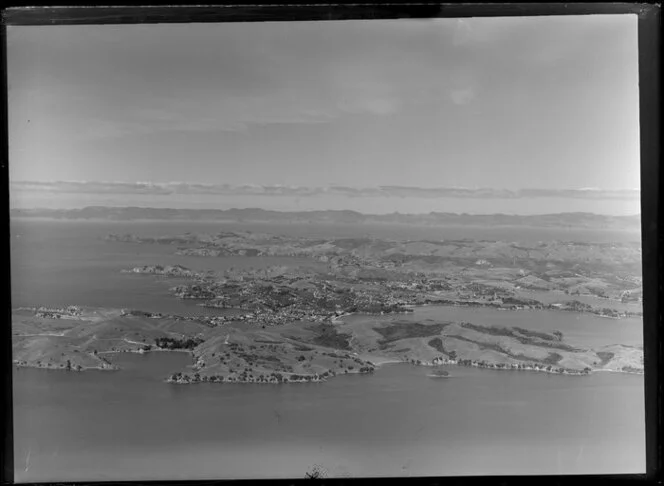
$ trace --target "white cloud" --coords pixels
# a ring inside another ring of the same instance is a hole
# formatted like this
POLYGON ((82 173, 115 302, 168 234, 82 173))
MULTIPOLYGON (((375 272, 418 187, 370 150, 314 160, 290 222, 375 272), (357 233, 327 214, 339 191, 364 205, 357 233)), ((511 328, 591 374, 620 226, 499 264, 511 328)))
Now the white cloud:
POLYGON ((354 187, 344 186, 313 187, 303 186, 246 184, 242 185, 189 183, 183 182, 124 182, 102 181, 59 181, 49 182, 13 181, 11 185, 12 191, 27 192, 41 192, 77 194, 110 194, 199 195, 209 194, 224 195, 250 195, 310 197, 326 195, 334 195, 346 197, 377 198, 416 198, 435 199, 444 198, 489 199, 548 198, 559 198, 611 200, 639 200, 640 190, 572 189, 524 189, 515 191, 491 188, 474 188, 440 187, 430 188, 407 186, 354 187))

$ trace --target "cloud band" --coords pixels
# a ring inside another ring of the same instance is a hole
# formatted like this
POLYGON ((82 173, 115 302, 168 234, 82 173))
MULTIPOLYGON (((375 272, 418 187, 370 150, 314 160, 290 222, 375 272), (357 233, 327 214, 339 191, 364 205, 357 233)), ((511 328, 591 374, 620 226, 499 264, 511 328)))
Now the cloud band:
POLYGON ((382 186, 363 188, 344 186, 312 187, 308 186, 207 184, 176 182, 161 183, 145 182, 129 183, 125 182, 61 181, 48 182, 26 181, 16 181, 11 183, 11 189, 15 191, 46 192, 69 194, 133 194, 156 195, 252 195, 298 197, 333 196, 386 198, 432 198, 508 199, 531 198, 559 198, 621 200, 639 200, 640 189, 612 190, 594 188, 568 189, 531 189, 511 190, 488 188, 465 188, 447 187, 429 188, 406 186, 382 186))

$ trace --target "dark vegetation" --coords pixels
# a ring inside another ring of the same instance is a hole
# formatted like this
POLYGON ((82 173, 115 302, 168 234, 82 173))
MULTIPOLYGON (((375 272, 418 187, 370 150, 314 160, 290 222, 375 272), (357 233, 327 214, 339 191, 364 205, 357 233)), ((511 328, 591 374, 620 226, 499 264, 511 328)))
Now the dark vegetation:
POLYGON ((128 310, 124 312, 124 316, 125 315, 140 317, 153 318, 157 317, 161 317, 163 315, 160 313, 155 313, 138 310, 128 310))
POLYGON ((176 349, 185 349, 190 350, 201 344, 205 340, 198 338, 192 338, 180 339, 164 337, 164 338, 155 338, 155 344, 158 348, 163 349, 175 350, 176 349))
POLYGON ((532 338, 537 338, 548 341, 561 341, 563 336, 560 331, 555 331, 551 334, 530 330, 518 327, 513 327, 514 330, 518 331, 521 335, 532 338))
POLYGON ((487 343, 477 342, 462 336, 456 335, 452 335, 448 337, 452 337, 464 341, 476 344, 481 350, 490 350, 508 356, 508 357, 522 361, 527 361, 535 363, 544 363, 546 360, 539 360, 535 358, 519 353, 513 353, 507 350, 501 346, 497 344, 493 343, 487 343))
MULTIPOLYGON (((490 350, 516 358, 518 356, 508 352, 503 348, 497 344, 493 343, 488 343, 478 342, 463 336, 459 335, 449 335, 449 337, 474 344, 478 346, 480 350, 490 350)), ((525 357, 528 360, 532 360, 531 358, 525 357)))
POLYGON ((607 364, 615 355, 614 353, 610 352, 608 352, 600 351, 596 353, 599 358, 601 359, 600 366, 603 366, 607 364))
POLYGON ((316 345, 338 349, 347 350, 351 350, 349 342, 351 335, 343 333, 338 333, 334 326, 326 323, 322 323, 309 328, 317 333, 311 342, 316 345))
POLYGON ((470 323, 462 323, 462 327, 478 332, 495 336, 502 336, 514 338, 522 344, 558 349, 566 351, 578 351, 580 350, 567 344, 559 342, 558 336, 562 340, 562 333, 556 331, 551 335, 534 331, 530 331, 519 328, 510 328, 491 326, 483 326, 470 323), (535 340, 536 337, 541 340, 535 340), (541 337, 546 335, 547 338, 541 337))
POLYGON ((410 338, 418 338, 439 335, 442 330, 451 323, 450 322, 425 325, 420 323, 404 322, 396 322, 388 327, 374 327, 373 330, 382 335, 383 339, 378 341, 378 344, 384 349, 389 343, 400 340, 410 338))
POLYGON ((438 337, 428 341, 428 345, 435 349, 439 352, 446 355, 453 360, 457 358, 456 352, 447 350, 444 346, 443 340, 438 337))
POLYGON ((543 363, 548 364, 554 365, 558 363, 563 358, 560 354, 556 353, 549 353, 549 355, 543 360, 542 361, 543 363))

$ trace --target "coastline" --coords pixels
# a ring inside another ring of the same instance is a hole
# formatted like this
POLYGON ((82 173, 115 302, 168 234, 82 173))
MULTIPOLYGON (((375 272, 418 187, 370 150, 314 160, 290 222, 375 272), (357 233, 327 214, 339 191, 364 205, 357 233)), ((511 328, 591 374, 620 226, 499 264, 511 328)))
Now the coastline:
MULTIPOLYGON (((588 376, 595 373, 608 373, 644 376, 645 372, 608 369, 593 369, 588 372, 578 372, 560 371, 532 368, 521 369, 509 366, 503 367, 498 367, 491 365, 482 365, 476 364, 464 365, 457 363, 436 364, 423 362, 418 364, 402 360, 386 358, 367 359, 376 368, 380 368, 386 365, 397 365, 401 364, 422 367, 436 368, 440 366, 469 367, 488 370, 529 372, 568 376, 588 376)), ((362 372, 358 370, 344 370, 343 373, 333 373, 325 377, 310 375, 305 375, 311 379, 292 379, 288 378, 282 381, 268 381, 232 379, 212 379, 206 376, 198 380, 174 380, 170 377, 163 378, 165 383, 176 384, 221 383, 234 384, 270 384, 275 385, 293 383, 321 383, 338 376, 353 374, 371 374, 371 372, 362 372)), ((12 362, 15 368, 26 368, 80 373, 87 371, 123 371, 120 366, 113 364, 102 366, 91 366, 67 369, 60 366, 24 363, 12 362)), ((119 354, 123 353, 146 354, 153 351, 143 351, 126 350, 118 351, 99 352, 98 354, 119 354)), ((192 353, 185 350, 170 350, 160 349, 155 351, 192 353)), ((439 378, 439 376, 430 374, 426 376, 439 378)))
MULTIPOLYGON (((562 375, 584 376, 599 371, 607 371, 616 373, 643 374, 638 367, 626 370, 618 369, 596 369, 591 366, 584 369, 560 368, 542 363, 510 362, 511 363, 476 361, 472 359, 454 360, 444 356, 439 356, 434 359, 419 357, 413 354, 410 359, 367 353, 354 352, 351 348, 347 354, 355 356, 355 358, 363 361, 372 368, 379 368, 385 365, 405 363, 418 366, 435 367, 448 365, 500 370, 525 371, 562 375)), ((270 370, 275 374, 276 370, 265 369, 261 371, 262 375, 249 378, 237 376, 226 376, 205 368, 204 360, 202 368, 194 364, 192 373, 186 372, 190 377, 181 381, 173 380, 166 381, 186 384, 199 382, 199 379, 193 380, 193 375, 199 375, 201 382, 223 382, 252 384, 270 382, 270 370)), ((328 365, 326 370, 318 374, 298 373, 276 373, 285 379, 279 378, 276 382, 286 382, 293 383, 326 381, 326 378, 343 374, 367 374, 371 372, 341 366, 337 367, 328 365), (294 379, 288 379, 287 375, 298 376, 294 379)), ((124 349, 99 351, 95 354, 102 355, 117 355, 124 353, 144 354, 152 352, 177 352, 189 354, 193 360, 200 360, 205 355, 197 356, 193 349, 175 349, 161 348, 149 345, 150 349, 145 349, 146 343, 124 339, 129 344, 138 346, 124 349)), ((57 364, 14 362, 17 367, 29 367, 37 369, 68 370, 61 360, 57 364)), ((85 366, 73 363, 70 367, 71 371, 103 370, 117 370, 122 368, 109 362, 107 365, 85 366)), ((332 317, 331 322, 338 324, 343 323, 344 319, 359 313, 345 313, 332 317)), ((77 362, 71 354, 72 363, 77 362)))
POLYGON ((142 354, 146 354, 154 352, 180 352, 184 353, 193 354, 190 350, 182 349, 163 349, 160 348, 156 349, 152 349, 146 350, 140 349, 136 350, 132 349, 128 349, 113 351, 102 351, 96 353, 98 354, 116 354, 127 353, 142 354))
POLYGON ((595 369, 597 370, 593 370, 593 372, 600 372, 622 374, 640 375, 641 376, 645 375, 645 371, 628 371, 609 369, 595 369))
POLYGON ((375 358, 364 356, 361 358, 371 362, 375 367, 380 367, 384 365, 395 364, 408 364, 408 362, 403 360, 398 359, 386 358, 380 358, 382 357, 375 358))
POLYGON ((48 370, 70 372, 79 373, 87 371, 120 371, 121 369, 119 366, 111 364, 104 366, 91 366, 76 368, 73 367, 69 369, 61 366, 25 363, 21 363, 14 361, 12 363, 15 368, 26 368, 48 370))

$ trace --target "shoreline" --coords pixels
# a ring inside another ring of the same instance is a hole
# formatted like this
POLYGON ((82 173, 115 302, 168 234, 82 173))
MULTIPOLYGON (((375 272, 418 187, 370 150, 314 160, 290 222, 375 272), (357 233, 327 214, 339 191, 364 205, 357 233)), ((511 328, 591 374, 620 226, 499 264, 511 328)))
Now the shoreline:
POLYGON ((492 365, 480 365, 475 363, 467 365, 451 362, 436 364, 429 362, 414 363, 410 361, 398 360, 386 360, 379 363, 371 362, 379 369, 382 365, 401 364, 405 364, 413 366, 432 368, 436 368, 445 366, 461 368, 474 368, 486 370, 524 372, 547 373, 545 374, 572 376, 588 376, 597 371, 609 371, 617 373, 621 373, 642 374, 642 373, 613 370, 592 369, 588 372, 578 371, 572 370, 572 372, 566 371, 560 372, 552 370, 533 368, 518 368, 511 366, 500 367, 492 365))
POLYGON ((79 369, 72 368, 68 369, 64 367, 49 365, 41 365, 25 363, 18 363, 13 360, 12 365, 16 368, 26 368, 59 371, 79 373, 87 371, 120 371, 123 369, 118 366, 113 364, 105 366, 82 367, 79 369))
POLYGON ((593 372, 603 372, 607 373, 626 374, 638 375, 642 376, 645 375, 645 371, 642 372, 638 371, 627 371, 608 369, 596 369, 598 370, 593 370, 593 372))
POLYGON ((406 312, 394 312, 379 314, 374 314, 358 312, 354 312, 340 315, 331 318, 329 322, 334 323, 342 322, 346 317, 355 316, 370 316, 374 317, 400 315, 401 314, 412 314, 421 308, 430 307, 469 308, 478 309, 486 309, 504 312, 554 312, 575 313, 588 315, 600 318, 615 320, 639 319, 643 320, 643 314, 613 316, 601 314, 597 312, 564 308, 550 307, 546 306, 541 308, 513 308, 496 306, 489 303, 466 302, 462 301, 457 301, 453 302, 428 302, 420 304, 406 304, 402 306, 410 310, 406 312))
MULTIPOLYGON (((563 375, 585 375, 599 371, 608 371, 618 373, 645 374, 637 368, 624 371, 620 369, 609 370, 603 369, 569 369, 554 367, 550 371, 546 369, 547 364, 535 363, 504 363, 500 362, 492 363, 456 363, 443 359, 431 361, 421 360, 416 356, 412 359, 407 360, 400 357, 384 356, 368 352, 355 352, 351 350, 351 354, 367 362, 375 368, 390 364, 407 363, 416 365, 432 367, 443 365, 468 366, 485 369, 527 371, 563 375)), ((148 343, 118 338, 119 343, 123 341, 131 347, 114 350, 107 349, 96 353, 100 356, 104 356, 125 353, 144 354, 152 352, 173 352, 186 353, 195 358, 195 353, 193 349, 176 349, 160 348, 148 343)), ((369 319, 380 318, 372 314, 365 314, 357 312, 348 312, 331 317, 328 322, 335 325, 349 324, 345 321, 350 318, 369 319)), ((33 336, 25 335, 15 335, 16 338, 42 337, 59 338, 66 337, 66 331, 61 331, 57 333, 40 333, 33 336)), ((61 370, 65 368, 59 360, 56 365, 48 365, 44 363, 40 365, 34 363, 21 365, 34 368, 61 370)), ((73 371, 118 369, 117 365, 110 363, 106 365, 82 367, 73 371)), ((420 306, 411 306, 411 308, 434 306, 444 308, 455 307, 448 304, 439 304, 430 303, 420 306)), ((334 372, 340 374, 352 373, 355 371, 342 369, 334 372)), ((76 362, 74 355, 70 355, 72 362, 76 362)), ((382 316, 389 320, 392 314, 382 316)), ((96 313, 100 310, 87 309, 96 313)), ((254 380, 247 383, 256 383, 254 380)), ((79 366, 75 364, 71 368, 79 366)))
MULTIPOLYGON (((608 369, 592 369, 588 372, 560 372, 552 370, 531 368, 520 369, 510 366, 500 367, 489 365, 480 365, 475 363, 467 365, 452 362, 437 364, 429 362, 414 363, 400 359, 361 356, 378 370, 386 365, 406 365, 429 368, 449 367, 464 368, 474 368, 485 370, 543 373, 547 374, 565 376, 589 376, 595 373, 605 373, 626 374, 644 376, 645 372, 608 369)), ((278 381, 238 380, 219 380, 201 379, 197 381, 185 381, 173 380, 169 377, 163 379, 165 383, 176 384, 219 383, 242 384, 277 384, 300 383, 322 383, 331 378, 352 374, 369 375, 373 372, 362 372, 358 370, 344 370, 344 372, 334 373, 325 377, 313 378, 314 375, 304 375, 313 377, 309 380, 305 379, 278 381)), ((25 368, 60 371, 67 371, 79 373, 86 371, 123 371, 122 367, 112 363, 106 366, 89 366, 78 369, 72 368, 68 369, 58 366, 33 364, 12 362, 15 368, 25 368)), ((98 352, 98 354, 117 354, 128 353, 144 355, 153 352, 179 352, 193 355, 192 351, 159 349, 148 351, 139 351, 131 350, 98 352)))
MULTIPOLYGON (((499 370, 527 371, 559 375, 581 376, 591 374, 598 371, 643 375, 644 372, 637 369, 626 370, 614 369, 592 369, 587 370, 558 368, 546 369, 547 364, 507 363, 459 363, 441 358, 440 360, 428 361, 417 359, 404 359, 399 357, 383 356, 371 353, 350 352, 376 369, 387 365, 405 363, 418 366, 434 367, 443 366, 460 366, 499 370)), ((117 339, 133 346, 124 349, 99 351, 95 353, 101 356, 108 355, 118 355, 122 353, 144 354, 154 352, 176 352, 189 354, 193 360, 196 356, 193 349, 174 349, 160 348, 142 342, 132 341, 125 339, 117 339), (144 349, 143 346, 150 346, 150 349, 144 349)), ((331 324, 345 324, 346 319, 355 316, 370 318, 375 318, 375 315, 353 312, 340 314, 330 318, 331 324)), ((99 370, 116 370, 122 368, 112 363, 107 365, 89 366, 76 369, 77 364, 72 366, 72 371, 99 370)), ((59 363, 55 365, 19 364, 14 363, 18 366, 38 369, 67 370, 59 363)), ((329 376, 337 376, 341 374, 363 373, 356 370, 348 370, 341 368, 329 376)), ((428 303, 421 306, 411 306, 411 308, 424 307, 454 307, 447 304, 428 303)), ((292 383, 303 382, 316 382, 325 381, 325 379, 310 379, 287 381, 292 383)), ((234 380, 230 383, 241 383, 254 384, 263 382, 251 380, 243 381, 234 380)), ((63 335, 54 333, 44 333, 43 336, 63 337, 63 335)), ((390 319, 390 313, 384 316, 390 319)), ((193 382, 187 381, 182 384, 188 384, 193 382)))
MULTIPOLYGON (((540 373, 563 376, 590 376, 596 372, 610 372, 618 374, 626 374, 643 376, 645 373, 626 371, 596 369, 586 373, 582 372, 559 372, 542 369, 520 369, 509 367, 501 368, 489 366, 468 365, 468 366, 450 363, 443 365, 436 365, 428 363, 424 364, 414 364, 407 361, 399 360, 385 360, 379 363, 371 362, 377 369, 385 365, 407 365, 422 367, 432 367, 436 368, 440 366, 469 367, 484 370, 506 371, 540 373)), ((174 380, 167 378, 163 380, 165 383, 181 385, 189 385, 203 383, 232 384, 243 384, 247 385, 262 384, 282 385, 292 383, 324 383, 330 379, 345 375, 356 374, 368 375, 373 373, 363 373, 356 370, 336 374, 324 378, 305 380, 263 381, 247 381, 235 380, 231 381, 221 380, 210 380, 186 381, 174 380)), ((453 377, 453 375, 441 376, 431 374, 427 374, 426 377, 445 378, 453 377)))
POLYGON ((124 353, 143 354, 147 354, 153 352, 180 352, 184 353, 193 354, 190 350, 180 349, 164 349, 158 348, 160 349, 141 350, 143 349, 136 350, 130 349, 115 351, 100 351, 96 354, 120 354, 124 353))

